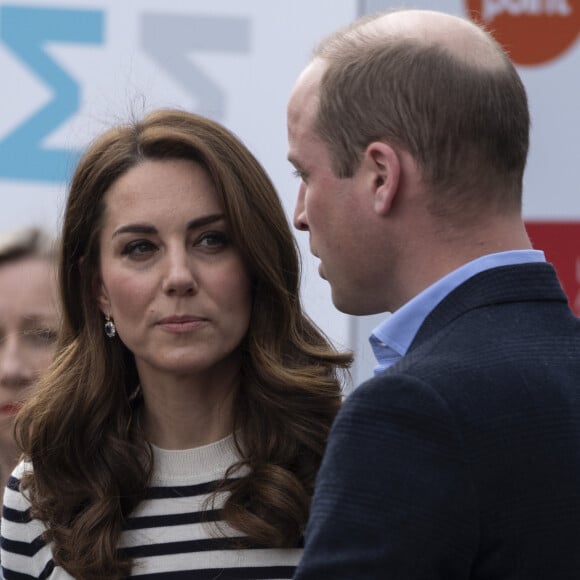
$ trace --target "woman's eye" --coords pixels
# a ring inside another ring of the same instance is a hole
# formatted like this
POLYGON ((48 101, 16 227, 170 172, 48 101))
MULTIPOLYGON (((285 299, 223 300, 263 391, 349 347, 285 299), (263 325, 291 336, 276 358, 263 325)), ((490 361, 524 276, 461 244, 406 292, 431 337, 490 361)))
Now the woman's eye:
POLYGON ((46 327, 47 328, 36 328, 28 330, 24 332, 26 339, 37 344, 44 345, 51 345, 56 341, 57 337, 57 332, 55 329, 46 327))
POLYGON ((204 247, 211 248, 220 248, 228 245, 229 241, 227 235, 223 232, 209 232, 202 235, 198 240, 197 244, 204 247))
POLYGON ((122 255, 126 255, 132 258, 140 259, 139 258, 148 256, 152 253, 156 251, 156 246, 151 242, 147 240, 136 240, 131 242, 130 242, 124 247, 122 251, 122 255))

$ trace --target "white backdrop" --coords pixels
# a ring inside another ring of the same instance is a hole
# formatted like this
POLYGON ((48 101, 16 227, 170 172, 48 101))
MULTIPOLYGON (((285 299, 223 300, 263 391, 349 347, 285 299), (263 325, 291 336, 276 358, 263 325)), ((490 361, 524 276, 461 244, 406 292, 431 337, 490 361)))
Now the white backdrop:
MULTIPOLYGON (((177 106, 210 116, 226 125, 242 138, 270 173, 291 218, 297 185, 286 157, 286 101, 296 77, 308 60, 313 45, 324 35, 362 13, 402 5, 466 14, 469 3, 455 0, 396 2, 365 0, 293 0, 289 2, 266 0, 47 0, 0 0, 0 230, 36 223, 57 231, 68 178, 80 150, 100 131, 117 122, 160 106, 177 106)), ((540 65, 519 67, 528 90, 533 120, 532 146, 525 184, 525 212, 530 218, 580 220, 580 145, 580 50, 578 41, 558 57, 540 65)), ((352 319, 336 311, 332 305, 328 285, 318 277, 316 261, 309 255, 307 236, 297 232, 304 262, 303 295, 307 311, 337 345, 354 348, 358 358, 353 373, 355 382, 370 374, 373 363, 365 338, 380 317, 352 319)), ((526 0, 486 0, 501 9, 502 4, 525 16, 525 6, 543 4, 526 0)), ((578 0, 559 0, 573 11, 579 11, 578 0)))

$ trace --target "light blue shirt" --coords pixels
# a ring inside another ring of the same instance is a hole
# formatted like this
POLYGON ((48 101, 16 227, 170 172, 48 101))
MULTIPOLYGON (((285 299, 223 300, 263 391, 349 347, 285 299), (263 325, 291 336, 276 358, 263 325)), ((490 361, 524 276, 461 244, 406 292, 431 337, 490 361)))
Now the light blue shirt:
POLYGON ((468 279, 481 272, 495 267, 545 261, 544 252, 537 250, 514 250, 485 255, 467 263, 443 277, 417 295, 382 322, 372 333, 369 340, 378 364, 373 371, 376 376, 397 362, 400 358, 406 354, 414 338, 423 322, 433 309, 450 293, 468 279))

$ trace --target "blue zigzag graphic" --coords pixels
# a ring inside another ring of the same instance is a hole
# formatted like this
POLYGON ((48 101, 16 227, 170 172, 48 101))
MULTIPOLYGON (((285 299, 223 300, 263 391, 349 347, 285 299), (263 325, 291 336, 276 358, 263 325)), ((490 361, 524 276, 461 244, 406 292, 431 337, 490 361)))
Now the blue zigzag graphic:
POLYGON ((103 44, 104 16, 102 11, 74 10, 30 7, 2 6, 0 10, 0 40, 47 85, 52 89, 54 96, 48 104, 31 116, 0 141, 0 178, 56 182, 66 181, 76 159, 73 151, 62 149, 46 149, 42 141, 64 122, 77 112, 79 107, 79 84, 46 53, 44 47, 47 42, 64 43, 103 44))

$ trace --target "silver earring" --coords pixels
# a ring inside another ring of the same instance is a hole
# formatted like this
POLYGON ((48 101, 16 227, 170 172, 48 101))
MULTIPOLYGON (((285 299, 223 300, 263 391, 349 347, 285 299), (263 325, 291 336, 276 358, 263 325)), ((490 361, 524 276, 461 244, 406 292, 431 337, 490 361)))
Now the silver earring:
POLYGON ((112 338, 116 335, 116 327, 114 323, 111 319, 109 315, 105 315, 106 320, 104 326, 105 333, 107 337, 112 338))

